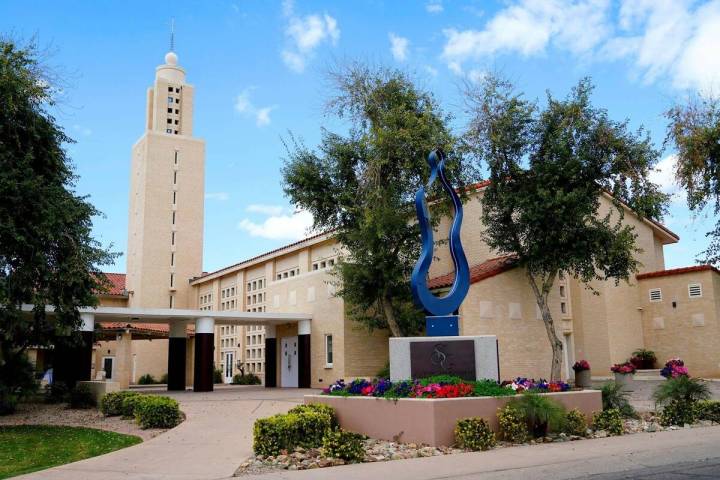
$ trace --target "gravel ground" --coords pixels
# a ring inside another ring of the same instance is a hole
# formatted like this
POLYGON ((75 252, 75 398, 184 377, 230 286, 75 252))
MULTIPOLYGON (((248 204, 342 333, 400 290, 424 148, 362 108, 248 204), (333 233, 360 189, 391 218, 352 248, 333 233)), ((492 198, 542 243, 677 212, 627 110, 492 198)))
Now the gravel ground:
POLYGON ((21 403, 14 414, 4 416, 0 416, 0 426, 11 425, 58 425, 93 428, 137 436, 146 441, 166 431, 166 429, 142 429, 131 420, 124 420, 119 417, 105 417, 98 409, 69 409, 67 404, 21 403))

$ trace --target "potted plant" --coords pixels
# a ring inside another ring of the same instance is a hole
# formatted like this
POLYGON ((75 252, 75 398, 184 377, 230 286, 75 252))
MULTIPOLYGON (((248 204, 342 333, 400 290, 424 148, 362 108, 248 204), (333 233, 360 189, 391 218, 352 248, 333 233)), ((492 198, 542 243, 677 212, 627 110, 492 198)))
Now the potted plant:
POLYGON ((572 367, 575 373, 575 383, 576 387, 581 388, 587 388, 591 387, 591 375, 589 362, 585 360, 581 360, 576 362, 572 367))
POLYGON ((683 361, 679 358, 675 357, 667 361, 664 368, 661 371, 661 375, 667 379, 676 378, 680 376, 689 376, 688 370, 683 361))
POLYGON ((627 361, 620 364, 616 364, 611 367, 611 371, 615 374, 615 383, 627 389, 631 386, 636 368, 631 362, 627 361))
POLYGON ((654 369, 657 359, 657 358, 654 352, 650 350, 643 349, 639 349, 634 351, 630 360, 631 363, 638 369, 654 369))

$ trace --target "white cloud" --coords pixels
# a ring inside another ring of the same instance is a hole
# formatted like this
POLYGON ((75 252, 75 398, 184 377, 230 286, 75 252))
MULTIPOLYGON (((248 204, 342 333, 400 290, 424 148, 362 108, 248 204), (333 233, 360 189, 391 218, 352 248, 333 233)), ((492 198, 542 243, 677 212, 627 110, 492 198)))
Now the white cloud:
POLYGON ((720 43, 720 2, 714 1, 699 5, 686 0, 625 0, 620 9, 619 24, 624 33, 611 41, 605 49, 605 53, 611 58, 626 58, 630 60, 646 83, 656 82, 659 78, 668 77, 675 88, 710 89, 717 86, 720 79, 720 58, 715 53, 716 46, 720 43))
POLYGON ((307 62, 314 54, 316 48, 326 41, 335 46, 341 34, 336 19, 326 13, 321 14, 317 13, 299 17, 295 12, 293 1, 284 1, 283 6, 283 14, 287 19, 287 25, 285 31, 285 35, 288 41, 286 46, 281 52, 283 61, 292 70, 299 73, 303 72, 307 62))
POLYGON ((433 14, 437 14, 442 13, 444 9, 442 4, 441 1, 435 0, 428 2, 425 6, 427 12, 433 14))
POLYGON ((529 0, 521 0, 510 5, 488 20, 482 30, 459 30, 452 28, 444 30, 446 41, 442 55, 454 72, 461 71, 462 62, 476 60, 502 53, 517 53, 526 57, 544 54, 550 43, 579 55, 588 53, 609 36, 608 14, 609 16, 609 0, 551 0, 540 2, 529 0))
POLYGON ((309 212, 301 210, 293 214, 280 214, 271 216, 267 218, 261 223, 254 222, 246 218, 240 221, 238 225, 239 229, 248 232, 251 236, 269 239, 299 240, 307 236, 311 229, 313 222, 312 216, 309 212))
POLYGON ((671 201, 674 203, 684 204, 686 201, 686 192, 675 182, 675 175, 677 158, 674 153, 665 157, 658 162, 654 171, 650 175, 650 180, 654 183, 658 184, 663 192, 671 195, 671 201))
POLYGON ((283 206, 278 205, 256 204, 250 204, 246 209, 246 211, 254 213, 258 213, 267 215, 272 216, 276 216, 281 214, 285 209, 283 206))
POLYGON ((428 65, 426 65, 425 64, 424 69, 429 75, 433 77, 437 77, 438 73, 438 70, 432 66, 428 65))
POLYGON ((256 107, 250 99, 250 93, 255 87, 249 87, 242 91, 235 99, 235 110, 244 115, 255 119, 256 125, 259 127, 267 126, 271 123, 270 112, 278 107, 276 105, 261 107, 256 107))
POLYGON ((391 45, 390 49, 394 59, 400 62, 406 61, 409 44, 409 40, 406 38, 397 35, 391 32, 389 34, 389 38, 391 45))
POLYGON ((207 193, 205 194, 205 198, 210 200, 227 201, 229 198, 229 194, 226 192, 210 192, 212 193, 207 193))

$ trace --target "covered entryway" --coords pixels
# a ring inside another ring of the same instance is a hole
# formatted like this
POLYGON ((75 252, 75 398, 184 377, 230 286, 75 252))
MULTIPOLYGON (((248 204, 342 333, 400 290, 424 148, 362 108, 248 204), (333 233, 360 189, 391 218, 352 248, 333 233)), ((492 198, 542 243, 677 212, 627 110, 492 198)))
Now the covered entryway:
MULTIPOLYGON (((265 387, 277 387, 278 376, 282 386, 308 388, 310 384, 310 351, 311 315, 279 313, 139 308, 108 307, 81 309, 82 322, 81 333, 85 343, 77 348, 78 351, 68 357, 78 358, 74 367, 80 371, 75 380, 90 380, 91 354, 95 322, 109 322, 122 326, 123 332, 118 334, 118 340, 123 346, 123 351, 116 352, 110 366, 113 381, 119 381, 124 389, 129 383, 133 368, 130 351, 131 329, 144 324, 169 324, 168 369, 168 390, 185 390, 188 343, 188 325, 194 326, 193 355, 193 391, 212 391, 215 353, 214 333, 216 325, 259 325, 265 327, 265 387), (285 365, 292 375, 278 373, 278 348, 276 336, 276 325, 296 324, 298 335, 292 338, 292 356, 285 365)), ((236 360, 231 352, 225 352, 221 358, 224 364, 223 375, 228 384, 232 379, 232 367, 236 360)), ((31 314, 33 305, 24 305, 23 310, 31 314)), ((48 309, 48 315, 53 315, 53 309, 48 309)))

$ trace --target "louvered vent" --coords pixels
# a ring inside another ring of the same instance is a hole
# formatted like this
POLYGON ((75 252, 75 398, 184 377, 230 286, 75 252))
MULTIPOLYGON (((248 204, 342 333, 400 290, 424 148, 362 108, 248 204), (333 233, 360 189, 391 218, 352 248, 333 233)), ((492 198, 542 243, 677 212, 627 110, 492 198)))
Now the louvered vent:
POLYGON ((657 288, 655 289, 650 289, 649 292, 649 298, 650 302, 661 302, 662 300, 662 294, 661 289, 657 288))
POLYGON ((689 297, 692 298, 697 298, 702 297, 702 285, 698 283, 692 283, 688 285, 688 289, 689 297))

